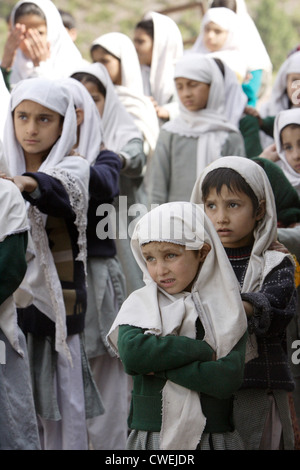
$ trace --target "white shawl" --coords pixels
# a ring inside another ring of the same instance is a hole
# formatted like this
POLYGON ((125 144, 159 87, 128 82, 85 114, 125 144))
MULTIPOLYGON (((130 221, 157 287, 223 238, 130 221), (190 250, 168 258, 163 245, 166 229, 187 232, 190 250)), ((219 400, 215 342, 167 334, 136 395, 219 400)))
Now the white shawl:
POLYGON ((115 85, 116 92, 121 102, 132 117, 136 125, 143 135, 149 150, 145 153, 151 153, 154 151, 159 132, 159 125, 155 109, 149 97, 144 95, 141 71, 137 53, 133 43, 129 37, 124 34, 117 32, 111 32, 103 35, 93 41, 92 45, 99 45, 115 56, 120 60, 122 81, 121 85, 115 85))
POLYGON ((106 96, 103 114, 102 116, 103 132, 103 140, 106 147, 110 150, 119 153, 129 141, 135 138, 142 139, 142 135, 135 124, 132 118, 119 99, 107 70, 102 64, 98 63, 88 64, 90 63, 85 63, 79 68, 72 71, 72 74, 84 72, 94 76, 101 82, 106 90, 106 96))
MULTIPOLYGON (((50 151, 49 155, 41 165, 38 171, 49 174, 61 181, 68 194, 71 205, 76 215, 75 223, 79 233, 78 238, 79 254, 77 258, 85 263, 86 257, 86 216, 88 201, 89 164, 84 158, 67 156, 76 142, 76 117, 74 103, 68 89, 55 80, 42 78, 34 78, 20 81, 14 88, 11 95, 10 111, 7 117, 4 140, 4 152, 9 165, 11 175, 22 175, 26 170, 23 151, 15 136, 12 111, 24 100, 34 101, 64 116, 62 134, 50 151)), ((70 357, 66 341, 66 315, 61 286, 50 249, 45 228, 47 216, 43 214, 35 207, 27 204, 35 255, 29 263, 24 286, 25 292, 29 285, 33 295, 33 304, 54 322, 56 327, 56 350, 65 353, 70 357)))
POLYGON ((191 52, 199 52, 204 54, 208 54, 212 57, 216 57, 220 59, 230 67, 236 74, 241 84, 246 76, 247 68, 247 64, 241 46, 241 38, 239 21, 236 13, 229 9, 224 7, 218 8, 209 8, 204 15, 202 19, 200 33, 191 49, 191 52), (212 22, 220 26, 224 30, 228 31, 228 36, 223 46, 220 50, 213 52, 207 49, 204 43, 204 30, 206 25, 211 22, 212 22))
MULTIPOLYGON (((20 49, 18 49, 13 65, 10 79, 12 85, 25 78, 37 76, 42 76, 50 78, 61 78, 69 76, 71 70, 83 60, 80 52, 70 37, 63 24, 59 11, 53 2, 49 0, 30 0, 30 2, 38 6, 43 12, 46 18, 47 28, 47 38, 50 45, 50 56, 45 62, 41 62, 38 67, 34 67, 32 61, 26 58, 20 49)), ((15 5, 11 13, 11 21, 13 26, 15 23, 14 16, 18 7, 24 3, 29 3, 29 1, 20 0, 15 5)))
POLYGON ((183 41, 181 33, 176 23, 168 16, 152 11, 143 16, 143 20, 153 19, 154 33, 152 59, 150 70, 147 66, 141 66, 145 95, 149 91, 160 106, 164 105, 170 101, 175 93, 174 81, 173 80, 175 63, 183 54, 183 41))
POLYGON ((90 94, 82 83, 72 78, 67 78, 59 82, 67 87, 72 96, 75 106, 83 110, 84 114, 84 118, 79 130, 79 141, 75 150, 78 153, 88 161, 92 165, 93 165, 100 152, 103 132, 102 120, 95 104, 90 94))
POLYGON ((180 114, 178 117, 164 124, 163 128, 167 131, 188 137, 198 138, 197 155, 197 176, 210 163, 221 156, 221 149, 227 138, 229 131, 239 133, 238 128, 227 120, 225 113, 225 86, 222 74, 218 66, 212 58, 201 54, 191 53, 185 55, 177 62, 173 78, 182 77, 210 84, 209 96, 206 108, 198 111, 192 112, 185 108, 181 102, 179 103, 180 114))
MULTIPOLYGON (((29 227, 24 199, 16 185, 10 181, 4 179, 0 179, 1 222, 0 227, 0 243, 4 241, 6 237, 16 234, 28 231, 29 227)), ((0 306, 0 327, 10 343, 17 353, 23 356, 24 352, 21 348, 19 343, 18 334, 17 313, 13 297, 11 294, 0 306)))
POLYGON ((0 101, 1 105, 0 118, 0 140, 4 139, 3 138, 4 127, 7 113, 9 106, 10 94, 5 84, 2 73, 0 68, 0 101))
MULTIPOLYGON (((127 324, 146 330, 145 334, 153 334, 158 336, 175 335, 183 335, 194 339, 196 335, 195 323, 198 315, 205 330, 204 340, 215 350, 217 359, 226 356, 236 344, 246 331, 247 325, 245 313, 241 300, 237 281, 216 232, 200 206, 186 202, 174 202, 161 205, 149 212, 138 221, 132 237, 131 245, 134 256, 143 273, 145 287, 133 292, 125 301, 108 335, 108 342, 118 355, 118 329, 120 325, 127 324), (141 249, 141 245, 150 241, 166 241, 185 245, 187 249, 200 249, 206 241, 211 248, 193 285, 191 293, 187 292, 171 295, 160 289, 150 276, 141 249)), ((205 426, 206 419, 202 412, 198 393, 167 380, 163 390, 161 442, 159 447, 163 450, 194 450, 199 442, 205 426)))
POLYGON ((279 156, 280 160, 275 163, 281 168, 293 187, 297 190, 297 191, 300 196, 300 174, 295 171, 290 165, 287 161, 284 150, 282 148, 280 136, 282 131, 285 126, 292 124, 296 124, 300 126, 300 108, 296 108, 288 110, 284 110, 277 114, 274 125, 274 138, 277 152, 279 156))

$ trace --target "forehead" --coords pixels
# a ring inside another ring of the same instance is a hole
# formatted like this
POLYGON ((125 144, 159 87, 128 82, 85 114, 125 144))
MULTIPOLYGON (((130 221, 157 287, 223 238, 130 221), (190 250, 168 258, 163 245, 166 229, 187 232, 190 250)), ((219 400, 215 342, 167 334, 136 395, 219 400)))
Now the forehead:
POLYGON ((163 242, 153 241, 148 243, 141 246, 141 247, 143 253, 147 253, 151 251, 163 252, 171 250, 174 251, 174 250, 179 251, 181 252, 185 250, 185 247, 182 245, 170 242, 163 242))
POLYGON ((282 141, 285 140, 292 138, 296 138, 299 139, 300 137, 300 125, 296 125, 292 124, 287 126, 281 131, 281 137, 282 141))
POLYGON ((226 30, 216 23, 211 21, 210 22, 206 24, 204 29, 207 30, 212 30, 224 32, 227 32, 227 30, 226 30))
POLYGON ((36 114, 48 114, 61 116, 56 112, 34 101, 30 100, 24 100, 16 106, 15 109, 16 112, 20 112, 36 114))
POLYGON ((250 200, 249 196, 243 192, 233 187, 230 188, 224 183, 221 188, 219 193, 215 187, 210 188, 207 198, 208 199, 231 199, 235 198, 241 200, 248 199, 250 200))
POLYGON ((47 25, 45 20, 39 16, 35 14, 27 14, 19 17, 17 22, 25 25, 27 29, 32 28, 43 28, 47 29, 47 25))

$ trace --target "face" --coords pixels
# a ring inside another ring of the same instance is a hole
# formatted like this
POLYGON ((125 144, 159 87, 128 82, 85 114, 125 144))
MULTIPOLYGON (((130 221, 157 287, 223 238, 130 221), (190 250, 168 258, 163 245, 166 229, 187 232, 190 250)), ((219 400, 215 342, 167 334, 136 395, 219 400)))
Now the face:
POLYGON ((150 66, 152 61, 153 41, 151 37, 142 29, 140 28, 136 28, 134 32, 134 36, 133 40, 138 56, 140 64, 141 65, 146 65, 150 66))
MULTIPOLYGON (((39 35, 40 40, 46 45, 47 43, 47 24, 42 18, 37 15, 33 14, 30 14, 19 17, 18 22, 19 24, 23 24, 26 28, 25 35, 28 40, 28 30, 35 30, 39 35)), ((23 40, 19 46, 25 56, 30 58, 30 56, 25 42, 23 40)))
POLYGON ((300 107, 300 73, 293 73, 287 75, 287 94, 294 107, 300 107))
POLYGON ((300 174, 300 126, 295 127, 293 126, 288 126, 282 130, 281 134, 281 138, 282 148, 284 152, 288 164, 292 167, 294 171, 300 174))
POLYGON ((99 62, 105 66, 109 74, 112 81, 115 85, 122 85, 121 68, 120 60, 108 53, 101 47, 96 47, 91 53, 92 59, 94 63, 99 62))
POLYGON ((94 101, 101 117, 103 116, 104 109, 105 103, 105 98, 102 93, 100 93, 95 83, 89 82, 83 82, 84 85, 90 94, 94 101))
POLYGON ((224 45, 227 39, 228 35, 228 31, 223 29, 218 25, 212 22, 210 22, 205 26, 204 31, 203 39, 205 47, 211 52, 214 52, 220 50, 224 45))
POLYGON ((185 291, 190 291, 193 283, 198 273, 199 267, 204 260, 210 248, 207 244, 199 251, 191 250, 186 250, 184 246, 168 242, 151 242, 142 246, 142 252, 147 264, 147 268, 151 277, 156 283, 161 288, 171 295, 185 291))
POLYGON ((257 221, 263 218, 265 209, 264 201, 261 202, 260 209, 255 215, 253 205, 249 196, 244 193, 229 190, 226 185, 222 185, 220 194, 218 195, 215 188, 211 189, 205 203, 205 211, 212 222, 217 232, 224 247, 229 248, 237 248, 250 245, 253 241, 253 232, 256 225, 257 221))
POLYGON ((183 105, 190 111, 198 111, 205 108, 207 105, 208 99, 209 97, 210 85, 205 83, 181 77, 175 78, 175 83, 179 98, 183 105))
POLYGON ((25 158, 34 158, 42 163, 48 155, 51 149, 61 134, 63 124, 61 115, 33 101, 28 100, 24 100, 14 109, 14 125, 16 137, 24 152, 25 158))

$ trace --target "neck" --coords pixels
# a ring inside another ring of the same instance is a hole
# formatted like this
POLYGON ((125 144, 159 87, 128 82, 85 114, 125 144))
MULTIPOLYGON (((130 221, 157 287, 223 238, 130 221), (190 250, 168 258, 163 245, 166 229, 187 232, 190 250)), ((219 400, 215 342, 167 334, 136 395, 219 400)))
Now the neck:
POLYGON ((31 155, 27 154, 29 153, 24 153, 26 167, 26 171, 29 172, 37 172, 43 162, 47 157, 48 156, 43 154, 31 155))

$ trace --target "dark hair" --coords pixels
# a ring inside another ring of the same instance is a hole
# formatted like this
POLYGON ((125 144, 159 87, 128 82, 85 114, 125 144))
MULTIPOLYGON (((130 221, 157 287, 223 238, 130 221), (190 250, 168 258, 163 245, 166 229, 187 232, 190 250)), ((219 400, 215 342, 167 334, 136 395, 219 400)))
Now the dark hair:
POLYGON ((236 0, 213 0, 212 4, 211 4, 210 8, 214 8, 225 7, 235 12, 236 14, 237 10, 237 7, 236 0))
POLYGON ((101 49, 105 54, 109 54, 110 55, 116 59, 120 62, 121 62, 120 58, 119 58, 111 52, 106 49, 102 46, 98 44, 95 44, 91 46, 90 50, 90 54, 92 54, 92 52, 98 49, 101 49))
POLYGON ((216 189, 217 194, 219 195, 224 184, 230 192, 236 191, 241 192, 247 195, 251 199, 253 207, 254 213, 256 212, 259 207, 259 202, 257 197, 254 192, 250 186, 242 176, 236 171, 230 168, 218 168, 208 173, 203 180, 201 189, 202 191, 202 197, 205 204, 208 197, 209 193, 211 189, 216 189))
POLYGON ((135 29, 139 28, 144 30, 153 41, 154 37, 154 27, 153 20, 151 19, 147 20, 143 20, 137 23, 135 27, 135 29))
POLYGON ((104 97, 105 99, 106 95, 106 89, 102 82, 95 76, 91 74, 84 72, 76 72, 70 77, 84 84, 89 82, 94 84, 97 88, 100 94, 101 93, 104 97))
POLYGON ((60 9, 58 9, 59 12, 62 19, 63 24, 65 27, 66 28, 70 30, 76 28, 76 23, 75 19, 72 14, 64 10, 60 9))
POLYGON ((36 4, 30 2, 26 2, 22 4, 17 8, 17 9, 14 16, 14 22, 17 23, 19 18, 26 15, 34 15, 38 16, 44 20, 46 23, 46 17, 44 13, 36 4))
POLYGON ((280 142, 282 145, 282 131, 288 127, 290 127, 292 129, 300 128, 300 124, 293 123, 289 123, 291 124, 288 124, 281 129, 280 136, 280 142))

